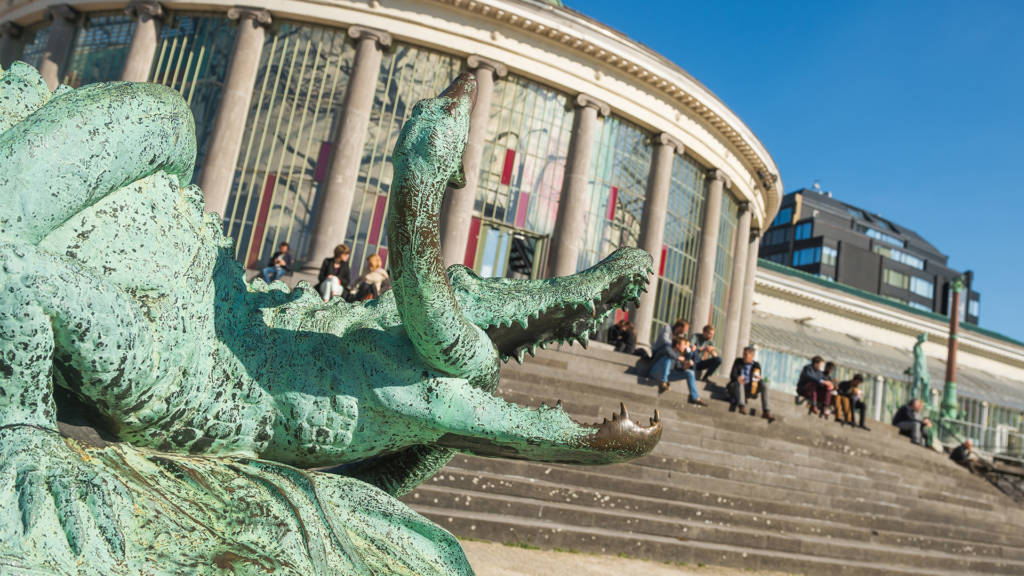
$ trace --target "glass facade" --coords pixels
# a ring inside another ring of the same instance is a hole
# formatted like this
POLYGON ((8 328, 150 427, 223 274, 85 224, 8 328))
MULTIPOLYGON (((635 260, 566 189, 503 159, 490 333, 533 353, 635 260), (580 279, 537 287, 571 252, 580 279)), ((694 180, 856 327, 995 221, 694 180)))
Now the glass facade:
POLYGON ((34 27, 29 28, 22 34, 31 34, 31 40, 27 42, 23 49, 22 54, 17 60, 24 62, 38 69, 41 62, 41 58, 49 38, 50 25, 47 23, 34 27))
POLYGON ((61 82, 75 88, 95 82, 116 80, 120 79, 125 59, 127 55, 135 25, 135 19, 119 11, 117 12, 99 12, 86 15, 84 26, 77 31, 66 72, 61 82))
MULTIPOLYGON (((369 127, 358 177, 345 241, 352 250, 350 265, 354 274, 358 274, 367 255, 379 253, 386 267, 387 261, 386 215, 393 172, 391 155, 402 125, 408 118, 416 102, 424 98, 435 96, 447 87, 460 70, 461 60, 451 56, 398 42, 384 57, 369 122, 369 127)), ((322 258, 328 255, 311 255, 312 258, 322 258)))
MULTIPOLYGON (((715 342, 719 347, 724 337, 726 320, 725 316, 731 279, 733 257, 734 253, 734 238, 738 217, 738 204, 728 192, 723 193, 715 271, 713 295, 713 305, 711 323, 715 329, 715 342)), ((704 325, 705 319, 692 319, 693 330, 698 330, 704 325)))
POLYGON ((570 140, 574 112, 566 95, 517 76, 509 76, 495 85, 481 162, 474 218, 464 263, 486 276, 535 276, 546 256, 548 239, 554 227, 570 140))
POLYGON ((224 220, 225 232, 236 241, 235 256, 251 268, 268 259, 281 241, 288 241, 298 261, 321 256, 307 254, 312 223, 330 158, 331 145, 349 76, 354 52, 345 30, 283 23, 276 34, 268 35, 263 51, 234 180, 224 220))
POLYGON ((195 121, 197 146, 197 153, 195 174, 198 175, 206 153, 210 132, 213 126, 222 88, 227 72, 232 48, 238 27, 222 14, 172 14, 167 16, 160 30, 159 42, 149 81, 167 86, 178 91, 189 105, 195 121))
POLYGON ((584 215, 585 231, 577 268, 581 270, 593 265, 619 247, 638 246, 641 220, 652 151, 650 134, 639 127, 615 116, 610 116, 603 121, 595 143, 590 169, 591 178, 589 183, 590 191, 588 207, 584 215))
POLYGON ((676 155, 673 163, 662 250, 660 255, 654 254, 658 279, 654 316, 651 335, 652 341, 660 329, 680 318, 688 319, 691 309, 696 277, 697 260, 699 252, 703 213, 707 187, 707 172, 689 157, 676 155))

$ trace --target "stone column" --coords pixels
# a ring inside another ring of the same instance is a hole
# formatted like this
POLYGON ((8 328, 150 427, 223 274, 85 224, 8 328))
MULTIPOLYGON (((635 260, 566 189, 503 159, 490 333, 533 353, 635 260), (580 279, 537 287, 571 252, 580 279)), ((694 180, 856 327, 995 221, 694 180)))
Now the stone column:
POLYGON ((731 185, 728 178, 721 170, 714 170, 708 175, 711 180, 706 199, 697 266, 696 283, 691 311, 690 325, 693 330, 697 331, 710 322, 713 303, 714 277, 720 224, 723 190, 731 185))
POLYGON ((47 18, 52 20, 46 45, 40 60, 39 71, 50 89, 54 90, 59 84, 65 73, 73 46, 79 13, 66 4, 58 4, 50 7, 47 11, 47 18))
POLYGON ((571 275, 577 271, 578 258, 585 230, 583 220, 588 200, 587 190, 590 166, 596 131, 598 127, 598 115, 604 117, 610 113, 610 106, 586 94, 578 94, 574 100, 575 110, 572 133, 556 220, 552 236, 550 254, 547 268, 549 277, 571 275))
POLYGON ((885 388, 885 381, 883 376, 879 375, 875 377, 873 393, 873 418, 877 421, 883 421, 882 410, 884 404, 885 388))
POLYGON ((356 26, 350 26, 347 34, 357 42, 356 51, 351 74, 342 107, 341 115, 333 141, 333 149, 326 181, 322 190, 323 200, 314 222, 311 245, 307 260, 312 266, 321 259, 332 254, 335 246, 345 241, 359 171, 381 66, 383 49, 391 45, 392 39, 387 32, 356 26))
POLYGON ((8 68, 12 62, 19 59, 23 51, 25 44, 25 37, 23 28, 14 22, 4 22, 0 24, 0 67, 8 68))
POLYGON ((463 166, 466 185, 459 189, 448 189, 442 206, 441 223, 441 244, 443 261, 446 266, 463 263, 467 247, 468 237, 477 191, 481 161, 487 129, 495 79, 504 77, 507 73, 506 65, 471 54, 467 59, 467 68, 475 72, 477 80, 477 91, 475 107, 471 115, 469 133, 463 156, 463 166))
POLYGON ((269 11, 252 8, 234 7, 226 12, 229 19, 238 20, 239 29, 232 51, 230 66, 226 77, 201 175, 200 184, 205 196, 207 209, 224 217, 242 143, 253 92, 259 68, 267 27, 273 22, 269 11))
POLYGON ((122 71, 121 81, 144 82, 149 81, 159 40, 160 26, 164 13, 161 5, 154 0, 135 0, 125 9, 125 13, 135 19, 135 26, 130 46, 122 71))
POLYGON ((747 252, 747 261, 744 276, 743 301, 741 311, 740 329, 737 344, 738 349, 752 344, 751 331, 753 304, 753 299, 755 292, 757 267, 760 238, 760 229, 751 229, 747 252))
POLYGON ((743 302, 746 283, 746 275, 748 264, 747 256, 749 245, 751 214, 749 203, 744 202, 739 205, 739 213, 737 225, 734 234, 734 251, 731 276, 726 311, 725 333, 722 342, 722 357, 726 362, 737 357, 740 346, 740 331, 743 309, 743 302))
POLYGON ((637 345, 650 348, 650 335, 657 296, 657 275, 659 271, 667 214, 667 207, 670 191, 673 163, 676 155, 683 153, 684 147, 679 141, 665 133, 661 133, 656 138, 648 179, 639 240, 640 246, 653 257, 655 273, 650 291, 641 294, 640 301, 636 309, 630 314, 636 330, 637 345))

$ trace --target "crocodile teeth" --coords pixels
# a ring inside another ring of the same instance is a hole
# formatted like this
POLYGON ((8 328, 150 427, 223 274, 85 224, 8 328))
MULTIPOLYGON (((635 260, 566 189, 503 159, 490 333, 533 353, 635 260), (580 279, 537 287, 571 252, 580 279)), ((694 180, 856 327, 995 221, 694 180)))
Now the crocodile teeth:
POLYGON ((524 348, 520 348, 516 353, 516 354, 515 358, 518 363, 518 364, 522 365, 523 363, 523 359, 525 354, 525 350, 524 348))
POLYGON ((539 344, 539 345, 541 349, 546 350, 547 348, 547 342, 543 342, 539 344))
POLYGON ((591 314, 594 314, 596 310, 594 302, 589 300, 585 303, 587 308, 591 314))
MULTIPOLYGON (((563 408, 562 401, 559 399, 556 404, 556 408, 561 410, 563 408)), ((657 416, 657 412, 656 410, 656 414, 657 416)))
POLYGON ((651 425, 653 425, 658 422, 660 422, 660 413, 656 408, 653 416, 650 420, 651 425))
POLYGON ((585 349, 589 348, 588 347, 588 338, 581 336, 577 338, 577 342, 585 349))
POLYGON ((528 325, 528 322, 526 318, 522 318, 517 321, 518 323, 522 328, 522 329, 526 330, 528 325))
POLYGON ((529 353, 531 357, 535 357, 536 348, 536 344, 530 344, 528 348, 528 353, 529 353))
POLYGON ((629 419, 629 414, 624 402, 620 402, 620 417, 624 419, 629 419))

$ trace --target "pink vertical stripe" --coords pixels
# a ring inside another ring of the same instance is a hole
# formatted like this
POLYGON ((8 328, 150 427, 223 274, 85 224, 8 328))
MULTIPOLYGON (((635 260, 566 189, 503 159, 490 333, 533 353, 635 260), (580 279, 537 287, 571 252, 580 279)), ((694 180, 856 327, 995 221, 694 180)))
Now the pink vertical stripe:
POLYGON ((659 277, 663 277, 664 273, 667 256, 667 245, 663 245, 661 251, 660 263, 659 267, 659 271, 658 273, 659 277))
POLYGON ((258 267, 264 236, 266 223, 271 205, 273 193, 276 183, 276 173, 268 173, 266 179, 264 189, 261 195, 256 221, 254 225, 250 251, 247 261, 247 267, 258 267))
POLYGON ((313 181, 321 182, 326 178, 330 157, 332 146, 331 142, 327 141, 321 143, 320 149, 318 154, 313 181))
POLYGON ((471 220, 471 224, 469 233, 467 243, 464 261, 464 265, 471 268, 475 265, 475 257, 481 225, 481 219, 477 217, 473 217, 471 220))
POLYGON ((517 205, 517 211, 515 219, 515 226, 521 228, 525 226, 525 222, 528 212, 530 200, 530 194, 524 193, 520 193, 517 205))
POLYGON ((370 233, 367 239, 367 243, 373 245, 379 244, 379 238, 386 209, 387 199, 387 195, 378 195, 375 205, 371 224, 370 233))
POLYGON ((609 220, 614 220, 615 213, 617 201, 618 188, 612 185, 610 192, 608 209, 607 218, 609 220))
POLYGON ((614 322, 616 324, 623 319, 627 319, 629 313, 617 308, 615 311, 614 322))
POLYGON ((386 247, 379 247, 377 253, 381 259, 381 263, 382 267, 386 268, 387 264, 388 248, 386 247))
POLYGON ((501 178, 501 184, 506 185, 510 184, 515 160, 515 150, 511 149, 506 149, 503 170, 501 178))

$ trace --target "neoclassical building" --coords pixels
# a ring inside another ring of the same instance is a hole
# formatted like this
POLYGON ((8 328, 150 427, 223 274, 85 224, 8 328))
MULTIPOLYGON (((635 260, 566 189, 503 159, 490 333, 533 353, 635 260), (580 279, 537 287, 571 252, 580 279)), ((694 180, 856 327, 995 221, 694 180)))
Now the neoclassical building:
POLYGON ((258 0, 243 7, 226 0, 111 1, 81 0, 69 4, 40 0, 5 0, 0 10, 0 66, 19 59, 38 67, 51 86, 123 79, 161 83, 178 91, 193 109, 199 146, 196 181, 206 193, 208 208, 223 215, 225 230, 236 242, 236 257, 254 269, 283 241, 288 241, 299 261, 314 267, 342 241, 352 247, 354 264, 375 252, 387 260, 386 215, 392 172, 390 155, 400 128, 417 100, 439 93, 461 69, 476 70, 480 92, 465 156, 467 186, 449 194, 441 216, 444 255, 448 263, 464 263, 486 276, 537 277, 568 274, 592 265, 620 245, 642 246, 654 256, 658 282, 632 313, 642 343, 656 327, 685 316, 696 326, 713 321, 726 355, 748 340, 759 234, 771 221, 783 195, 776 165, 760 141, 721 100, 678 66, 635 41, 558 3, 535 0, 258 0))

